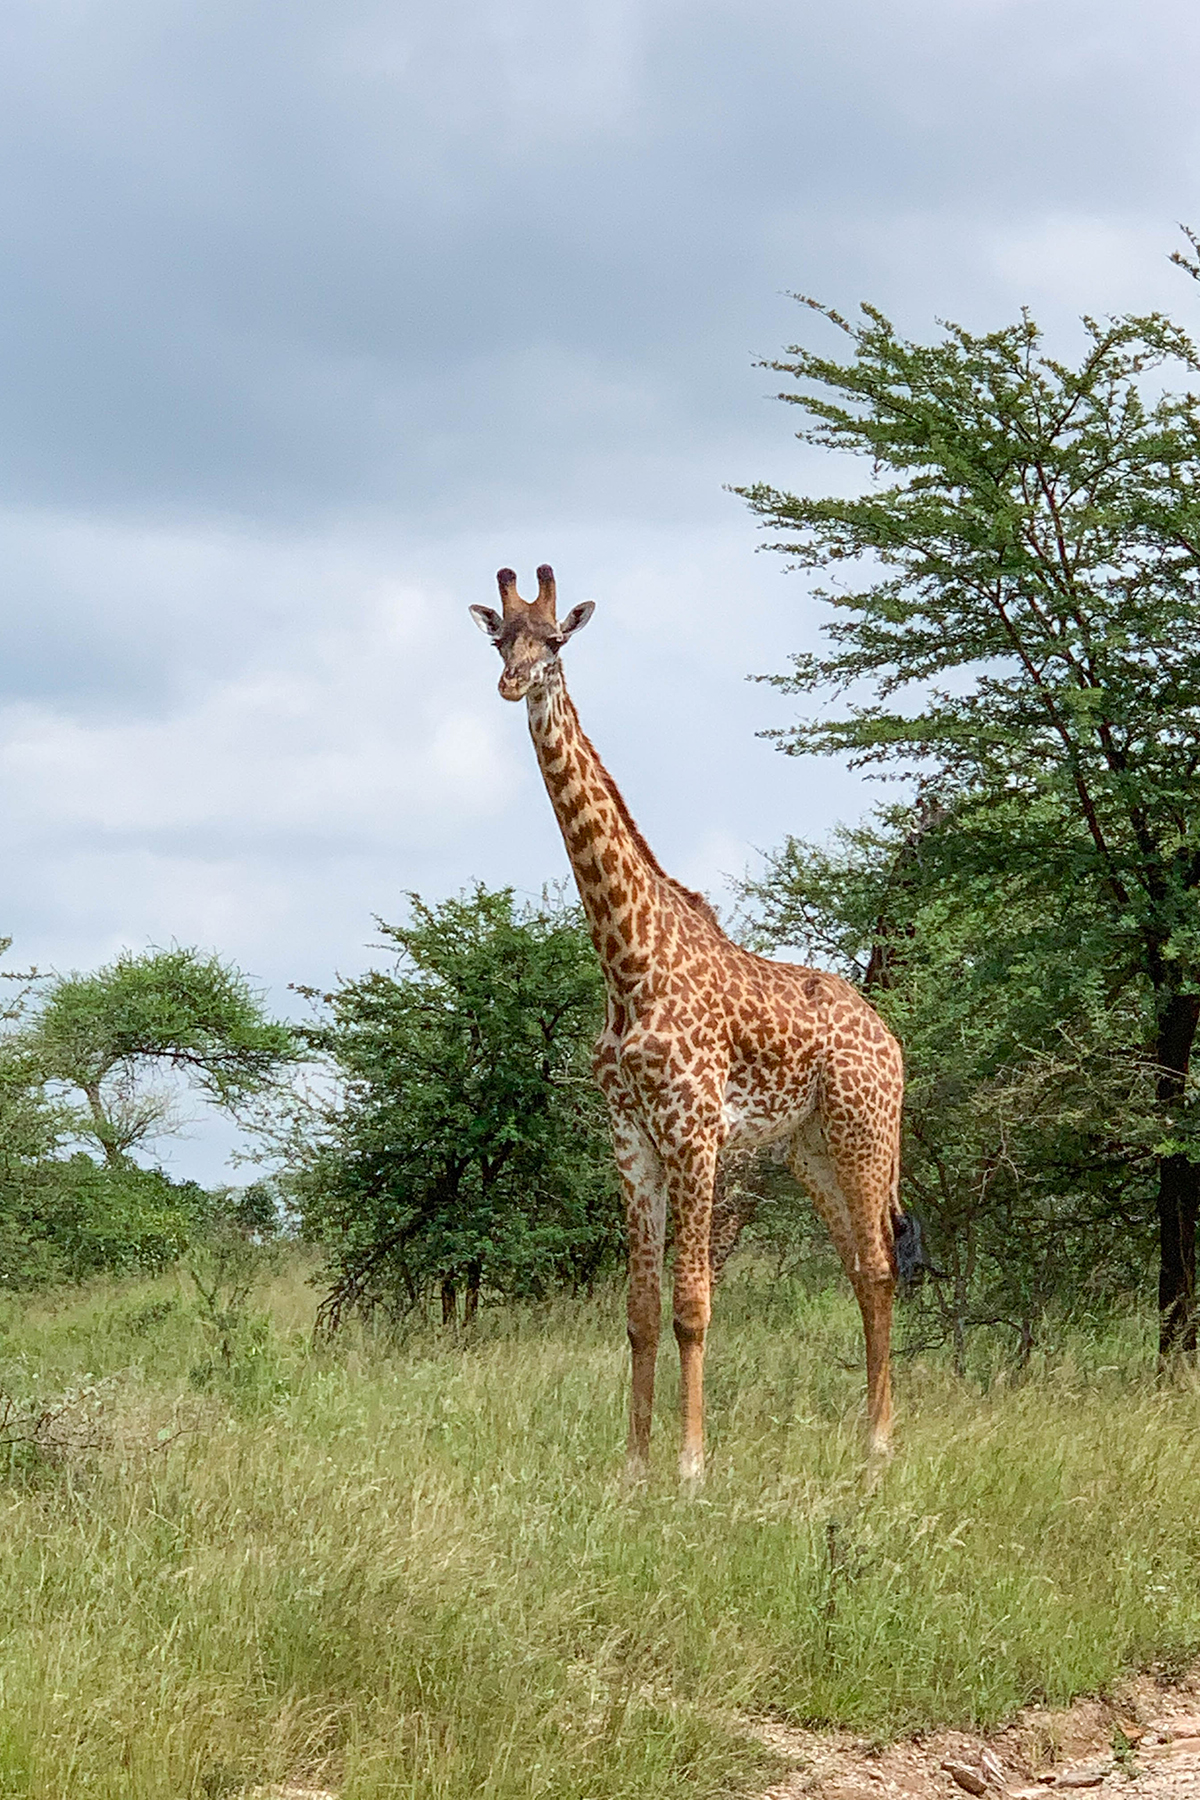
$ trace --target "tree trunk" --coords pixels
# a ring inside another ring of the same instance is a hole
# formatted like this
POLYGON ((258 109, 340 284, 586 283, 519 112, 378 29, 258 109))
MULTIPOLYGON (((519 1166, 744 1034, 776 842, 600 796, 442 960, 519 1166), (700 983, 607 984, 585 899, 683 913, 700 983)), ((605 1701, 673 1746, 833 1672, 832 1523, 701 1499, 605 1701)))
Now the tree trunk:
POLYGON ((1159 1352, 1164 1357, 1181 1352, 1194 1352, 1197 1347, 1196 1282, 1196 1231, 1200 1197, 1200 1168, 1182 1154, 1161 1159, 1158 1204, 1160 1231, 1159 1308, 1160 1316, 1159 1352))
POLYGON ((469 1325, 474 1319, 478 1311, 482 1274, 482 1265, 476 1261, 468 1268, 464 1308, 464 1324, 469 1325))
POLYGON ((95 1135, 110 1168, 126 1167, 128 1161, 116 1144, 111 1123, 102 1102, 99 1082, 82 1084, 93 1119, 95 1135))
MULTIPOLYGON (((898 923, 886 906, 876 921, 873 946, 861 990, 868 997, 874 992, 893 988, 897 973, 904 968, 906 946, 911 945, 915 929, 911 921, 898 923)), ((894 863, 889 879, 889 889, 901 896, 913 887, 916 868, 920 861, 922 840, 932 831, 937 830, 951 815, 935 795, 918 796, 913 812, 913 821, 894 863)))
MULTIPOLYGON (((1160 1159, 1158 1206, 1160 1233, 1159 1305, 1160 1321, 1159 1351, 1161 1358, 1197 1350, 1196 1263, 1196 1232, 1200 1201, 1200 1165, 1181 1152, 1160 1159)), ((1200 996, 1173 994, 1160 1009, 1157 1054, 1159 1073, 1156 1096, 1170 1126, 1175 1124, 1174 1114, 1184 1095, 1190 1058, 1200 1015, 1200 996)))
POLYGON ((443 1327, 450 1327, 457 1324, 457 1288, 452 1278, 446 1277, 442 1279, 440 1291, 443 1327))

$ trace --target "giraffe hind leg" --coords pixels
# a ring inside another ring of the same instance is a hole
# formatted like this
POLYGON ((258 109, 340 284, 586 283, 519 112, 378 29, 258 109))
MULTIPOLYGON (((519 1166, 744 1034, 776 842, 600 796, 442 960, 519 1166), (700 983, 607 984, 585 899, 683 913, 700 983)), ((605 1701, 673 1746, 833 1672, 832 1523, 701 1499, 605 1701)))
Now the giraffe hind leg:
POLYGON ((895 1275, 890 1247, 890 1216, 893 1181, 893 1150, 885 1143, 868 1155, 829 1143, 819 1119, 808 1120, 789 1146, 789 1166, 808 1191, 831 1236, 858 1300, 863 1323, 867 1369, 868 1448, 873 1456, 887 1455, 891 1431, 890 1342, 895 1275))

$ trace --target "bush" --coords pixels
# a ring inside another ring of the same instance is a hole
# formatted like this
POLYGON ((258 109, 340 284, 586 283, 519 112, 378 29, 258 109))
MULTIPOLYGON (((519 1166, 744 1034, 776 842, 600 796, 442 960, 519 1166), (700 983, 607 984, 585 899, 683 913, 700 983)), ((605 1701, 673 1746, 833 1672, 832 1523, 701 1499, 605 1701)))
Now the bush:
POLYGON ((518 908, 511 892, 479 889, 432 907, 413 895, 411 923, 381 928, 398 955, 394 973, 373 972, 317 999, 325 1015, 309 1040, 337 1068, 344 1084, 341 1105, 328 1108, 295 1185, 306 1236, 326 1246, 333 1282, 325 1317, 333 1325, 348 1307, 402 1312, 439 1292, 446 1322, 457 1317, 459 1292, 471 1317, 483 1292, 536 1298, 557 1287, 584 1288, 617 1258, 622 1242, 621 1210, 603 1103, 591 1080, 591 1050, 604 1008, 602 978, 579 910, 554 903, 518 908))

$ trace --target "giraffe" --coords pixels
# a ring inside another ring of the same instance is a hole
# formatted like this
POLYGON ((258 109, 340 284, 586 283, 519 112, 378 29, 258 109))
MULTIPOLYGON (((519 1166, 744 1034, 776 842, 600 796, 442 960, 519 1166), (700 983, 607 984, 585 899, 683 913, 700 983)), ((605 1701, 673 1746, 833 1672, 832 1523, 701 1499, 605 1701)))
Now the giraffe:
POLYGON ((670 1207, 675 1241, 673 1324, 681 1364, 679 1478, 692 1485, 704 1477, 703 1362, 710 1312, 710 1228, 714 1186, 720 1153, 775 1142, 811 1195, 843 1263, 861 1309, 866 1348, 868 1444, 873 1457, 887 1454, 891 1423, 889 1344, 899 1222, 899 1130, 904 1077, 900 1048, 863 996, 833 973, 765 960, 725 936, 709 904, 663 871, 579 721, 565 683, 559 652, 595 610, 588 600, 557 620, 554 570, 542 565, 536 600, 524 602, 510 568, 497 572, 502 611, 475 605, 468 610, 504 659, 498 693, 508 701, 526 700, 534 750, 562 834, 607 988, 606 1020, 595 1050, 594 1077, 607 1100, 628 1222, 628 1331, 633 1362, 626 1469, 637 1480, 647 1468, 658 1341, 666 1214, 670 1207))

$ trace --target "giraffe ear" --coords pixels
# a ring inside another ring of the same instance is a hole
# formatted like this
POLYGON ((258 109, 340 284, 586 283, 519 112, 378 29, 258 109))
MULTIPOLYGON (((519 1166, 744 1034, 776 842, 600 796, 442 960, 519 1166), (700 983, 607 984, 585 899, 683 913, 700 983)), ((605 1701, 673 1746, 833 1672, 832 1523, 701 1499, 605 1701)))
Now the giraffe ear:
POLYGON ((503 619, 493 608, 481 605, 471 605, 468 610, 480 630, 491 639, 494 643, 503 629, 503 619))
POLYGON ((558 637, 563 644, 576 632, 587 624, 594 611, 595 603, 591 601, 586 601, 573 607, 566 617, 558 626, 558 637))

